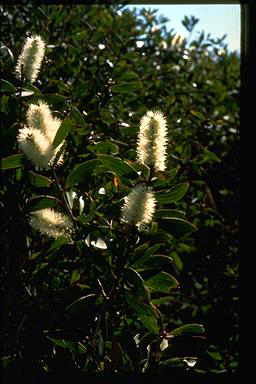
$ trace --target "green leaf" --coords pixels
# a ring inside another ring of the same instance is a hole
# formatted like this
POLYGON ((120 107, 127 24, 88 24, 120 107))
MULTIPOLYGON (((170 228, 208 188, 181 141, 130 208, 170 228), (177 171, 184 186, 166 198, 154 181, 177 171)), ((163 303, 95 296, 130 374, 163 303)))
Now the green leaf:
POLYGON ((146 280, 145 281, 146 286, 148 286, 151 290, 160 292, 169 293, 170 289, 177 288, 179 287, 179 283, 174 277, 167 273, 162 271, 158 274, 146 280))
POLYGON ((141 177, 145 179, 147 182, 150 176, 150 168, 146 165, 138 162, 134 162, 133 164, 133 168, 139 173, 140 173, 141 177))
POLYGON ((80 311, 85 308, 90 304, 91 305, 94 300, 95 302, 96 298, 96 294, 89 294, 87 295, 82 297, 76 300, 67 307, 66 306, 65 311, 72 313, 74 313, 80 311))
POLYGON ((139 315, 139 318, 146 328, 150 330, 153 334, 158 335, 159 333, 159 329, 157 319, 155 317, 143 315, 139 315))
POLYGON ((32 185, 36 186, 37 187, 46 187, 52 184, 52 180, 46 177, 35 173, 31 171, 29 171, 29 179, 32 185))
POLYGON ((80 112, 76 107, 72 106, 72 112, 73 116, 76 121, 80 126, 84 126, 85 125, 85 121, 83 116, 80 112))
POLYGON ((87 224, 94 218, 96 211, 96 203, 92 200, 90 204, 90 208, 88 214, 83 213, 82 212, 78 218, 79 222, 81 222, 83 224, 87 224))
POLYGON ((3 170, 19 168, 24 166, 24 158, 25 158, 23 154, 16 154, 12 155, 2 159, 2 166, 1 164, 2 170, 3 170))
POLYGON ((174 187, 168 190, 157 191, 155 194, 157 199, 158 203, 170 203, 175 202, 181 199, 186 193, 188 189, 189 185, 189 183, 181 183, 174 186, 174 187))
POLYGON ((133 268, 137 271, 152 270, 158 269, 162 269, 166 267, 168 268, 172 266, 173 266, 173 261, 171 257, 164 255, 155 255, 153 256, 149 256, 145 258, 143 257, 139 260, 133 268))
POLYGON ((60 201, 57 199, 51 196, 35 196, 30 199, 26 207, 28 211, 35 211, 39 210, 56 206, 60 201))
POLYGON ((42 94, 40 90, 35 86, 31 84, 26 84, 24 87, 24 91, 34 92, 32 93, 37 96, 41 96, 42 94))
POLYGON ((127 162, 109 155, 98 155, 97 157, 100 162, 106 166, 114 173, 118 176, 124 176, 132 178, 137 177, 138 175, 135 169, 129 164, 127 162))
POLYGON ((10 112, 9 103, 10 96, 6 95, 2 95, 0 99, 0 112, 7 114, 10 112))
POLYGON ((174 336, 179 336, 185 334, 191 333, 196 334, 201 334, 205 332, 205 330, 203 326, 199 324, 187 324, 185 325, 180 327, 173 330, 170 334, 174 336))
POLYGON ((167 360, 161 361, 160 361, 159 365, 161 366, 170 367, 168 366, 174 367, 172 366, 183 368, 184 366, 184 357, 173 357, 175 358, 171 358, 167 360))
POLYGON ((179 210, 169 209, 159 209, 161 210, 156 210, 155 215, 155 217, 159 219, 163 217, 173 217, 184 218, 185 216, 185 212, 179 210))
POLYGON ((93 145, 88 145, 87 148, 89 150, 96 153, 107 154, 115 155, 118 154, 119 150, 119 148, 116 144, 109 142, 102 142, 104 141, 96 143, 93 145))
POLYGON ((45 94, 43 95, 38 96, 34 95, 37 97, 38 101, 39 99, 46 102, 48 104, 55 108, 60 109, 64 106, 66 101, 66 97, 62 95, 56 94, 45 94))
POLYGON ((150 297, 149 292, 146 288, 143 280, 139 273, 132 269, 132 268, 129 267, 124 269, 124 275, 126 280, 129 284, 133 286, 133 290, 136 297, 140 297, 143 299, 149 299, 150 297))
POLYGON ((1 91, 4 92, 12 92, 12 93, 16 92, 16 87, 6 80, 2 79, 1 78, 0 87, 1 91))
POLYGON ((158 306, 167 302, 174 301, 175 301, 175 297, 171 296, 165 296, 155 299, 151 300, 151 301, 154 305, 158 305, 158 306))
POLYGON ((47 336, 47 338, 53 342, 56 345, 63 348, 68 350, 72 353, 73 352, 86 353, 87 349, 86 348, 82 343, 78 342, 79 343, 70 340, 64 339, 60 339, 54 338, 47 336))
POLYGON ((111 124, 115 122, 116 121, 115 116, 111 113, 110 112, 101 110, 100 112, 100 116, 103 122, 107 124, 111 124))
POLYGON ((62 123, 59 128, 55 136, 52 144, 54 148, 58 147, 64 139, 65 139, 69 132, 71 128, 72 124, 72 120, 71 120, 68 118, 66 118, 62 123))
POLYGON ((73 270, 72 273, 71 280, 71 284, 73 284, 77 282, 78 280, 79 282, 80 276, 80 272, 77 270, 73 270))
POLYGON ((141 83, 136 81, 132 81, 128 82, 121 82, 111 87, 111 91, 115 93, 128 93, 136 91, 141 88, 141 83))
POLYGON ((163 229, 167 232, 175 236, 182 236, 186 234, 197 230, 197 227, 183 219, 176 217, 162 217, 159 221, 159 228, 163 229))
MULTIPOLYGON (((161 244, 159 243, 158 243, 154 245, 145 251, 144 255, 138 260, 131 265, 131 267, 137 270, 140 266, 141 265, 143 265, 144 261, 148 259, 149 256, 154 254, 159 248, 161 244)), ((145 246, 146 248, 145 244, 141 245, 141 246, 136 248, 134 254, 135 252, 135 255, 140 252, 140 251, 146 249, 144 248, 145 246)))
POLYGON ((69 188, 82 181, 84 181, 85 177, 93 172, 94 168, 98 165, 98 161, 97 159, 93 159, 85 162, 76 167, 69 175, 65 183, 65 189, 69 188))
POLYGON ((137 297, 128 292, 125 292, 125 299, 128 304, 140 315, 145 316, 152 316, 157 318, 159 316, 153 306, 149 302, 145 303, 139 300, 138 299, 137 297))
POLYGON ((199 111, 191 110, 191 114, 201 120, 205 120, 206 119, 204 115, 200 112, 199 111))
POLYGON ((204 149, 204 156, 203 160, 206 161, 212 161, 220 163, 221 161, 221 159, 214 153, 207 149, 204 149))

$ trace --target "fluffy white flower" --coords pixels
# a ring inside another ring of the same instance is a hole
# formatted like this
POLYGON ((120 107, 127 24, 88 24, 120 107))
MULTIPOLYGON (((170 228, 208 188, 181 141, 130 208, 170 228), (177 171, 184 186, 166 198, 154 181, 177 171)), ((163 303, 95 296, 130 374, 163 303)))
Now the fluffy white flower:
POLYGON ((181 33, 176 33, 173 39, 172 40, 172 45, 177 46, 175 47, 180 47, 183 43, 185 39, 185 36, 181 33))
POLYGON ((52 142, 54 138, 57 131, 61 124, 61 120, 52 116, 49 106, 45 103, 39 100, 38 105, 34 104, 31 104, 28 109, 27 113, 27 117, 28 125, 37 129, 40 129, 48 139, 52 142))
POLYGON ((26 39, 22 52, 19 57, 16 68, 16 73, 19 78, 23 74, 26 78, 26 79, 32 83, 35 81, 38 75, 41 64, 44 56, 45 50, 45 43, 39 35, 35 35, 26 39), (23 66, 23 71, 22 69, 23 66))
POLYGON ((30 223, 35 229, 39 231, 43 234, 55 238, 70 238, 73 225, 69 218, 65 215, 61 213, 55 211, 49 208, 47 208, 31 213, 30 223))
POLYGON ((140 230, 144 229, 146 224, 148 224, 152 221, 153 215, 155 211, 156 201, 153 191, 146 187, 141 185, 136 185, 133 189, 131 193, 127 196, 126 196, 124 200, 124 204, 121 210, 122 212, 121 221, 130 224, 135 224, 138 228, 140 230))
POLYGON ((163 171, 166 169, 167 151, 168 140, 167 135, 167 124, 165 118, 161 112, 156 112, 148 111, 142 118, 140 122, 140 127, 137 144, 137 157, 138 161, 146 165, 153 166, 156 172, 163 171))
POLYGON ((52 115, 48 105, 40 100, 37 106, 35 103, 30 105, 27 112, 27 117, 28 127, 20 128, 17 138, 20 148, 29 160, 34 164, 37 169, 47 169, 52 166, 56 162, 57 166, 62 164, 64 159, 64 153, 63 151, 57 160, 58 154, 59 154, 66 142, 63 142, 55 149, 52 144, 56 133, 61 125, 61 120, 54 117, 52 115))
POLYGON ((52 158, 54 154, 54 150, 51 144, 44 134, 38 129, 33 128, 29 127, 25 127, 21 129, 20 128, 17 138, 20 147, 23 152, 26 156, 36 167, 38 169, 42 168, 45 169, 49 168, 49 163, 52 158))

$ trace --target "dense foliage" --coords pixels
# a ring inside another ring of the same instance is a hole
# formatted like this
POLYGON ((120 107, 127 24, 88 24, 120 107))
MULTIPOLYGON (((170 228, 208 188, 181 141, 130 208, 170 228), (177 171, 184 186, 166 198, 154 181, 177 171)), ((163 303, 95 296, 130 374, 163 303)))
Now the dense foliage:
POLYGON ((240 60, 236 52, 228 52, 224 38, 212 39, 210 35, 193 32, 198 19, 185 17, 183 23, 191 35, 188 40, 173 43, 175 33, 166 29, 164 18, 146 10, 139 12, 125 10, 122 5, 91 6, 45 5, 34 7, 30 4, 20 7, 1 7, 1 131, 2 167, 1 206, 3 214, 1 272, 3 303, 2 363, 8 373, 19 372, 21 365, 25 372, 51 372, 59 369, 74 368, 87 372, 161 372, 165 370, 192 369, 198 372, 237 372, 238 356, 238 192, 240 60), (59 141, 66 139, 65 163, 54 171, 37 171, 21 152, 17 143, 17 131, 25 122, 28 105, 39 100, 47 102, 56 116, 63 121, 59 133, 59 141), (136 162, 136 145, 140 118, 150 109, 162 111, 167 118, 169 133, 168 170, 155 178, 149 168, 136 162), (120 223, 120 211, 124 197, 141 181, 155 190, 158 205, 151 227, 141 232, 120 223), (72 242, 43 237, 29 225, 30 212, 47 207, 53 207, 67 213, 67 199, 73 191, 77 196, 71 205, 77 228, 72 242), (34 84, 25 83, 20 91, 20 82, 15 76, 15 66, 26 36, 39 33, 47 43, 46 54, 38 79, 34 84), (160 347, 164 340, 168 340, 168 348, 160 347))

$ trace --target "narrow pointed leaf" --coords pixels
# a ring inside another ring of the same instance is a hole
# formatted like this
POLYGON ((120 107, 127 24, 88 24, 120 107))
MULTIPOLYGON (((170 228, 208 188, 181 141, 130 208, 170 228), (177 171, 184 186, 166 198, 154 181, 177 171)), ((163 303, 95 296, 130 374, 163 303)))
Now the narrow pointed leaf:
POLYGON ((181 199, 186 193, 188 189, 189 185, 189 183, 181 183, 174 186, 174 187, 168 190, 157 191, 155 194, 156 196, 157 201, 160 203, 170 203, 175 202, 181 199))
POLYGON ((68 135, 70 128, 71 130, 72 121, 68 118, 64 120, 60 126, 55 136, 52 144, 54 148, 58 147, 61 143, 66 137, 68 135))
POLYGON ((149 302, 145 303, 139 300, 135 296, 128 292, 126 292, 125 295, 126 302, 140 315, 145 316, 152 316, 157 318, 158 316, 156 311, 153 307, 149 302))
POLYGON ((145 284, 151 289, 154 291, 169 293, 170 290, 174 288, 178 288, 179 287, 179 283, 174 277, 167 273, 162 271, 158 274, 146 280, 145 279, 145 284))
POLYGON ((106 166, 114 173, 119 176, 124 176, 133 178, 138 176, 138 175, 135 169, 129 164, 125 161, 122 160, 118 158, 114 158, 113 156, 103 154, 97 156, 100 162, 106 166))
POLYGON ((153 334, 158 335, 159 333, 159 329, 157 319, 155 317, 143 315, 139 315, 139 318, 146 328, 150 330, 153 334))
POLYGON ((176 217, 162 217, 159 221, 159 228, 161 228, 172 235, 177 236, 182 236, 188 233, 190 233, 197 230, 197 227, 183 219, 176 217))
POLYGON ((61 202, 57 199, 51 196, 35 196, 37 197, 32 197, 29 201, 26 208, 27 208, 28 211, 35 211, 56 206, 56 205, 61 202))
POLYGON ((9 82, 7 80, 1 79, 0 86, 1 91, 4 92, 12 92, 12 93, 16 92, 16 89, 14 85, 13 85, 9 82))
POLYGON ((71 304, 67 307, 66 307, 65 311, 72 313, 74 313, 80 311, 85 308, 90 304, 96 299, 96 295, 94 294, 89 294, 87 295, 82 297, 76 300, 71 304))
POLYGON ((12 169, 19 168, 24 166, 24 160, 25 158, 23 154, 16 154, 9 156, 2 159, 2 170, 12 169))
POLYGON ((29 178, 32 185, 39 187, 46 187, 52 184, 52 180, 46 177, 35 173, 31 171, 29 171, 29 178))
POLYGON ((132 267, 138 272, 146 270, 153 270, 161 268, 162 269, 173 267, 173 260, 171 257, 163 255, 153 255, 155 256, 150 256, 146 258, 144 258, 134 266, 132 267))
POLYGON ((205 332, 205 330, 203 326, 199 324, 187 324, 185 325, 180 327, 173 330, 170 334, 174 336, 179 336, 185 334, 191 333, 196 334, 201 334, 205 332))
POLYGON ((91 159, 93 160, 89 160, 79 165, 75 170, 70 173, 67 179, 65 184, 65 188, 69 188, 82 181, 86 178, 85 177, 92 173, 94 169, 98 164, 98 160, 96 159, 91 159))

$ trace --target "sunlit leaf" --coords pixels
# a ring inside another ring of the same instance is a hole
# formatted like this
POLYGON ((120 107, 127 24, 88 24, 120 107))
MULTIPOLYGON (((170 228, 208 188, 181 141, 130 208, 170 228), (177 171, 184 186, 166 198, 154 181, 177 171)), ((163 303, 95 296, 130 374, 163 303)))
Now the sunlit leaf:
POLYGON ((205 330, 203 326, 199 324, 186 324, 186 325, 179 327, 170 332, 170 335, 175 336, 179 336, 185 334, 191 333, 196 334, 201 334, 205 332, 205 330))
POLYGON ((72 121, 68 118, 66 118, 62 123, 59 128, 55 136, 52 144, 54 148, 58 147, 66 137, 68 134, 70 130, 72 125, 72 121))
POLYGON ((179 283, 174 277, 169 274, 165 272, 160 272, 160 273, 146 280, 145 279, 145 284, 151 289, 154 291, 169 293, 170 290, 174 288, 178 288, 179 287, 179 283))
POLYGON ((135 169, 129 164, 127 162, 109 155, 97 155, 98 160, 103 164, 107 166, 112 172, 119 176, 124 176, 133 178, 137 176, 139 176, 138 175, 135 169))
POLYGON ((53 181, 46 177, 35 173, 31 171, 29 171, 29 178, 32 185, 39 187, 46 187, 51 185, 53 181))
POLYGON ((97 300, 96 299, 96 295, 94 294, 89 294, 87 295, 82 297, 76 300, 67 307, 66 306, 65 311, 72 313, 74 313, 82 310, 86 308, 89 304, 91 305, 93 301, 97 300))
POLYGON ((60 201, 54 197, 50 196, 35 196, 30 199, 27 204, 27 207, 26 207, 28 211, 35 211, 56 206, 60 201))
POLYGON ((177 236, 182 236, 197 230, 196 226, 181 218, 175 217, 169 217, 165 216, 167 217, 161 217, 161 219, 159 219, 159 227, 163 229, 172 235, 177 236))
POLYGON ((170 203, 175 202, 181 199, 186 193, 188 189, 189 185, 189 183, 180 183, 171 188, 172 189, 166 190, 158 191, 155 193, 157 201, 160 203, 170 203))
POLYGON ((6 80, 2 79, 0 81, 0 88, 2 92, 9 92, 13 93, 16 92, 16 87, 6 80))
POLYGON ((96 159, 91 159, 93 160, 89 160, 77 166, 69 175, 66 180, 65 184, 65 188, 69 188, 82 181, 84 181, 85 177, 93 172, 93 171, 97 164, 98 166, 98 160, 96 159))
POLYGON ((25 158, 23 154, 14 154, 2 159, 2 170, 12 169, 19 168, 24 166, 24 158, 25 158))

